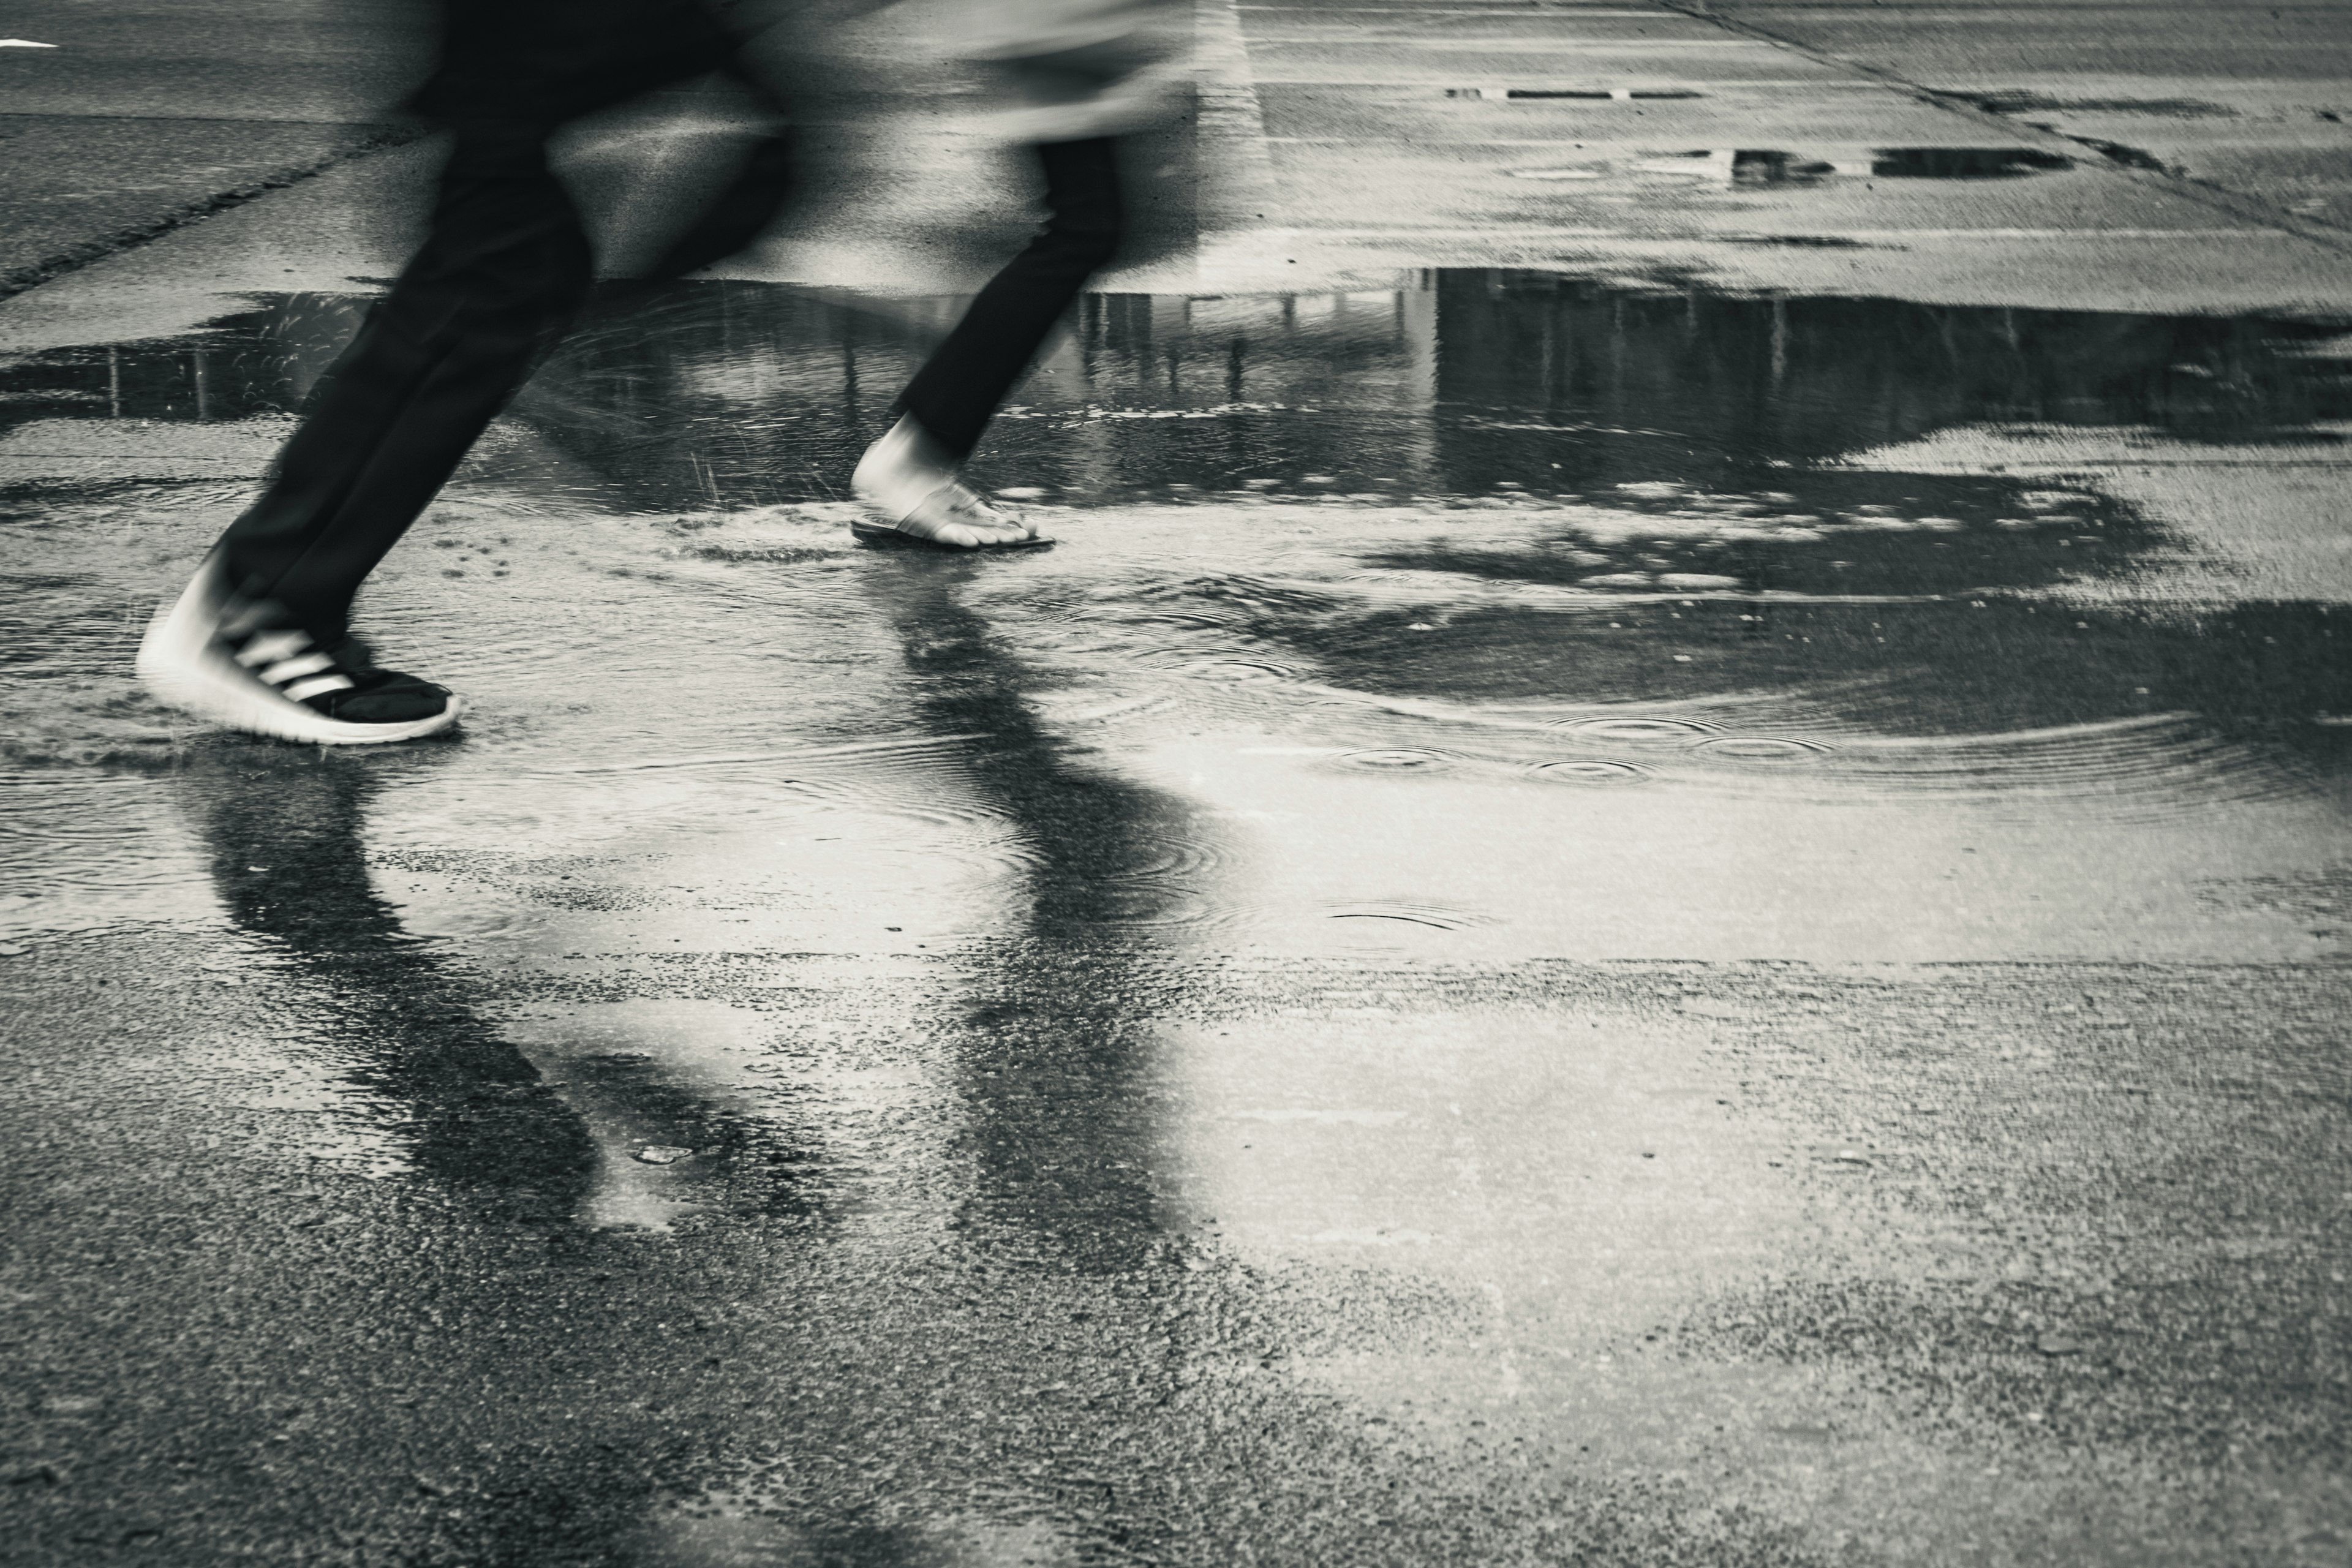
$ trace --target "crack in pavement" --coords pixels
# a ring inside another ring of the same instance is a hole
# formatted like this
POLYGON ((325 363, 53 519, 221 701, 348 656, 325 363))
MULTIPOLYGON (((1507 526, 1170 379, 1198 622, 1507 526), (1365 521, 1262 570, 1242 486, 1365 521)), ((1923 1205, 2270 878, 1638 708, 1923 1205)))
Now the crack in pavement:
POLYGON ((366 132, 355 142, 331 153, 207 195, 140 223, 121 226, 23 265, 0 272, 0 300, 10 299, 91 264, 137 248, 173 232, 276 191, 286 189, 362 157, 407 145, 431 133, 423 126, 383 125, 353 128, 366 132))
POLYGON ((2126 155, 2137 151, 2092 138, 2072 135, 2044 124, 2020 121, 1983 106, 1967 95, 1927 86, 1899 72, 1812 45, 1785 34, 1709 9, 1705 0, 1653 0, 1661 8, 1799 54, 1822 65, 1853 72, 1912 96, 1916 101, 2022 141, 2038 134, 2052 146, 2084 147, 2101 153, 2103 162, 2090 165, 2116 176, 2144 181, 2152 175, 2168 190, 2235 218, 2273 227, 2322 246, 2340 255, 2352 256, 2352 246, 2342 230, 2283 210, 2273 204, 2151 159, 2144 163, 2126 155))

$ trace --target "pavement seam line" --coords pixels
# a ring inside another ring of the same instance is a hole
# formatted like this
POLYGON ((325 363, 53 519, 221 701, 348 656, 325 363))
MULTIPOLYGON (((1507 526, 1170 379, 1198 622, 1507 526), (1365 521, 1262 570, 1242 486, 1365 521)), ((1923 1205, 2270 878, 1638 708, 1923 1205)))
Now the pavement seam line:
POLYGON ((2352 257, 2352 237, 2328 226, 2316 227, 2259 199, 2168 168, 2159 172, 2138 169, 2118 162, 2095 140, 2077 137, 1989 111, 1953 90, 1930 88, 1892 70, 1817 47, 1758 25, 1707 8, 1704 0, 1651 0, 1657 7, 1793 52, 1822 65, 1853 72, 1927 106, 2031 144, 2038 136, 2048 150, 2087 149, 2102 153, 2094 169, 2142 185, 2160 182, 2159 187, 2237 218, 2282 231, 2342 256, 2352 257))
POLYGON ((1227 172, 1221 192, 1203 216, 1221 228, 1247 227, 1265 221, 1278 191, 1244 32, 1234 0, 1197 0, 1195 20, 1199 92, 1199 134, 1205 152, 1212 148, 1225 155, 1216 160, 1227 172))
POLYGON ((142 223, 126 226, 0 274, 0 302, 19 296, 90 265, 141 247, 166 235, 278 190, 289 188, 359 158, 408 145, 429 133, 422 128, 379 125, 351 145, 314 159, 202 197, 142 223))

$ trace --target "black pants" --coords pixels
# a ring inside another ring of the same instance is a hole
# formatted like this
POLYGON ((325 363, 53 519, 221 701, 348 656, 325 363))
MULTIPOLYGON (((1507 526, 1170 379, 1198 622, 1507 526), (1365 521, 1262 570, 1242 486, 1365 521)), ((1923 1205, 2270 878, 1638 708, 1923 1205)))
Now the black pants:
MULTIPOLYGON (((274 600, 324 640, 341 633, 360 584, 426 507, 485 428, 576 315, 593 283, 593 258, 577 211, 545 163, 545 132, 502 127, 461 135, 442 176, 427 241, 329 372, 302 422, 279 456, 265 492, 221 539, 231 583, 248 598, 274 600)), ((675 277, 720 258, 754 237, 784 199, 789 179, 786 143, 781 135, 756 148, 730 189, 655 268, 655 276, 675 277)))
MULTIPOLYGON (((646 0, 628 18, 656 28, 663 48, 630 55, 623 33, 600 36, 593 49, 531 49, 541 38, 577 43, 578 17, 533 32, 513 26, 474 37, 453 26, 450 58, 419 102, 456 123, 457 143, 443 174, 426 241, 329 374, 258 500, 219 542, 231 584, 248 599, 273 601, 324 641, 341 635, 360 584, 423 511, 486 427, 577 314, 593 283, 593 258, 577 211, 546 163, 546 140, 562 122, 661 83, 720 67, 732 45, 713 27, 691 36, 700 52, 681 46, 679 18, 700 16, 673 2, 646 0), (535 110, 528 120, 510 117, 518 102, 535 110)), ((901 405, 960 457, 966 453, 1085 279, 1108 258, 1119 239, 1120 210, 1111 143, 1097 141, 1042 147, 1051 217, 1044 232, 986 289, 904 395, 901 405)), ((726 193, 651 270, 652 279, 680 277, 752 240, 782 207, 791 184, 787 141, 780 135, 756 147, 726 193)), ((603 0, 594 9, 608 18, 629 0, 603 0)))
MULTIPOLYGON (((593 256, 577 211, 547 164, 546 141, 562 124, 657 87, 729 68, 739 42, 700 0, 443 0, 441 61, 410 106, 454 133, 454 147, 441 176, 426 241, 327 374, 259 500, 226 531, 219 544, 232 585, 250 599, 277 601, 297 621, 328 641, 343 631, 358 586, 428 504, 484 429, 577 313, 593 283, 593 256)), ((718 259, 752 239, 783 205, 791 184, 786 142, 781 134, 757 145, 724 193, 656 267, 673 278, 718 259)))
POLYGON ((1042 145, 1035 149, 1045 174, 1048 219, 1039 236, 980 292, 961 321, 908 385, 897 405, 959 460, 969 456, 993 414, 1087 279, 1113 258, 1123 235, 1124 216, 1115 143, 1107 138, 1042 145))

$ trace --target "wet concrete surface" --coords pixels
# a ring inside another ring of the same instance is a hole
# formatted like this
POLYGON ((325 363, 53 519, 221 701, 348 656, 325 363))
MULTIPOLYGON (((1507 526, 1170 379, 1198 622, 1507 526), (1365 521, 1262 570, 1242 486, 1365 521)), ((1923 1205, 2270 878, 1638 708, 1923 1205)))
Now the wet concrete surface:
MULTIPOLYGON (((1204 105, 1146 250, 1085 302, 992 433, 974 473, 1061 537, 1051 552, 982 561, 856 549, 840 492, 898 387, 1017 229, 1019 183, 957 99, 892 100, 873 37, 844 44, 800 225, 719 279, 601 302, 368 590, 361 622, 385 658, 468 693, 461 733, 393 754, 329 755, 228 738, 156 709, 128 678, 138 628, 243 501, 401 249, 429 144, 355 159, 0 303, 0 986, 3 990, 0 1555, 34 1563, 2317 1563, 2348 1551, 2346 950, 2352 557, 2342 521, 2352 305, 2326 244, 2194 199, 2013 100, 1970 108, 1656 6, 1203 8, 1204 105)), ((615 115, 565 152, 614 269, 707 174, 740 110, 704 92, 615 115)), ((247 113, 239 68, 164 90, 126 22, 112 78, 125 112, 247 113)), ((2079 57, 2036 78, 1932 81, 2139 111, 2079 57)), ((358 119, 367 95, 313 27, 290 79, 358 119)))
POLYGON ((2298 222, 2342 230, 2352 219, 2352 180, 2347 180, 2347 117, 2352 117, 2352 19, 2339 0, 2278 5, 2264 4, 2011 5, 1993 0, 1935 0, 1927 4, 1777 4, 1717 0, 1693 8, 1804 49, 1983 110, 1990 116, 2137 158, 2139 165, 2215 193, 2242 198, 2298 222))
MULTIPOLYGON (((1346 8, 1203 1, 1196 9, 1197 111, 1143 163, 1173 174, 1137 186, 1174 193, 1160 237, 1108 286, 1132 291, 1275 292, 1383 284, 1400 268, 1541 267, 1626 282, 1685 277, 1731 289, 1888 296, 1949 304, 2179 311, 2352 310, 2336 197, 2349 85, 2316 48, 2287 77, 2264 68, 2282 53, 2225 7, 2168 8, 2158 31, 2204 51, 2201 74, 2168 77, 2119 48, 2115 11, 2042 3, 2024 7, 2042 67, 2021 75, 1995 46, 2015 16, 1953 9, 1727 7, 1702 16, 1633 0, 1536 5, 1404 0, 1346 8), (2043 163, 2033 178, 1947 180, 1874 172, 1880 162, 1918 168, 1958 155, 2043 163), (1741 153, 1827 175, 1734 179, 1741 153)), ((436 148, 263 158, 299 126, 362 145, 415 72, 420 33, 410 7, 271 4, 89 14, 87 6, 35 7, 26 18, 65 41, 58 51, 0 50, 19 130, 43 151, 0 174, 0 206, 20 228, 24 277, 57 275, 0 317, 0 354, 191 329, 227 308, 216 296, 344 288, 396 271, 436 148), (239 124, 253 132, 244 160, 195 158, 195 146, 239 124), (248 215, 238 193, 299 174, 296 186, 248 215), (181 148, 155 128, 194 114, 208 121, 181 148)), ((969 292, 1017 230, 1028 177, 987 135, 983 84, 926 41, 946 0, 907 0, 866 16, 798 21, 757 54, 803 133, 809 199, 794 224, 728 268, 742 279, 914 294, 969 292)), ((565 154, 615 273, 724 158, 740 101, 706 83, 581 131, 565 154)), ((2327 7, 2302 8, 2298 37, 2332 26, 2327 7)))
POLYGON ((20 0, 1 25, 19 47, 0 47, 0 296, 15 291, 416 133, 402 124, 395 106, 430 58, 426 12, 405 0, 337 6, 303 0, 94 6, 68 0, 20 0))
POLYGON ((8 1498, 27 1561, 589 1563, 2329 1563, 2348 1537, 2345 1293, 2346 572, 2310 564, 2340 530, 2263 476, 2340 473, 2342 324, 1769 298, 1470 269, 1338 295, 1091 298, 992 437, 982 478, 1037 508, 1064 542, 1039 557, 981 561, 857 551, 842 528, 840 474, 953 301, 691 283, 583 328, 371 589, 363 623, 383 650, 475 697, 461 737, 390 755, 323 755, 211 734, 150 706, 125 672, 140 616, 226 519, 362 304, 349 296, 262 298, 198 337, 37 354, 6 369, 8 1037, 8 1498), (2216 471, 2242 520, 2167 511, 2216 471))

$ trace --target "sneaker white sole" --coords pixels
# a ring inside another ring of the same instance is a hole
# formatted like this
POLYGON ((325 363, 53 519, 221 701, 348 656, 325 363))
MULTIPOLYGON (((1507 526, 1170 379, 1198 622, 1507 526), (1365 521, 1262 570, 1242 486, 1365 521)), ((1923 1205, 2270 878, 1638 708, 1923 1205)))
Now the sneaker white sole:
POLYGON ((447 730, 461 717, 463 702, 453 695, 441 713, 401 723, 361 723, 336 720, 286 698, 234 661, 213 634, 228 598, 216 559, 208 557, 181 595, 158 608, 142 640, 135 664, 140 678, 161 701, 239 731, 298 742, 331 745, 382 744, 422 738, 447 730))

